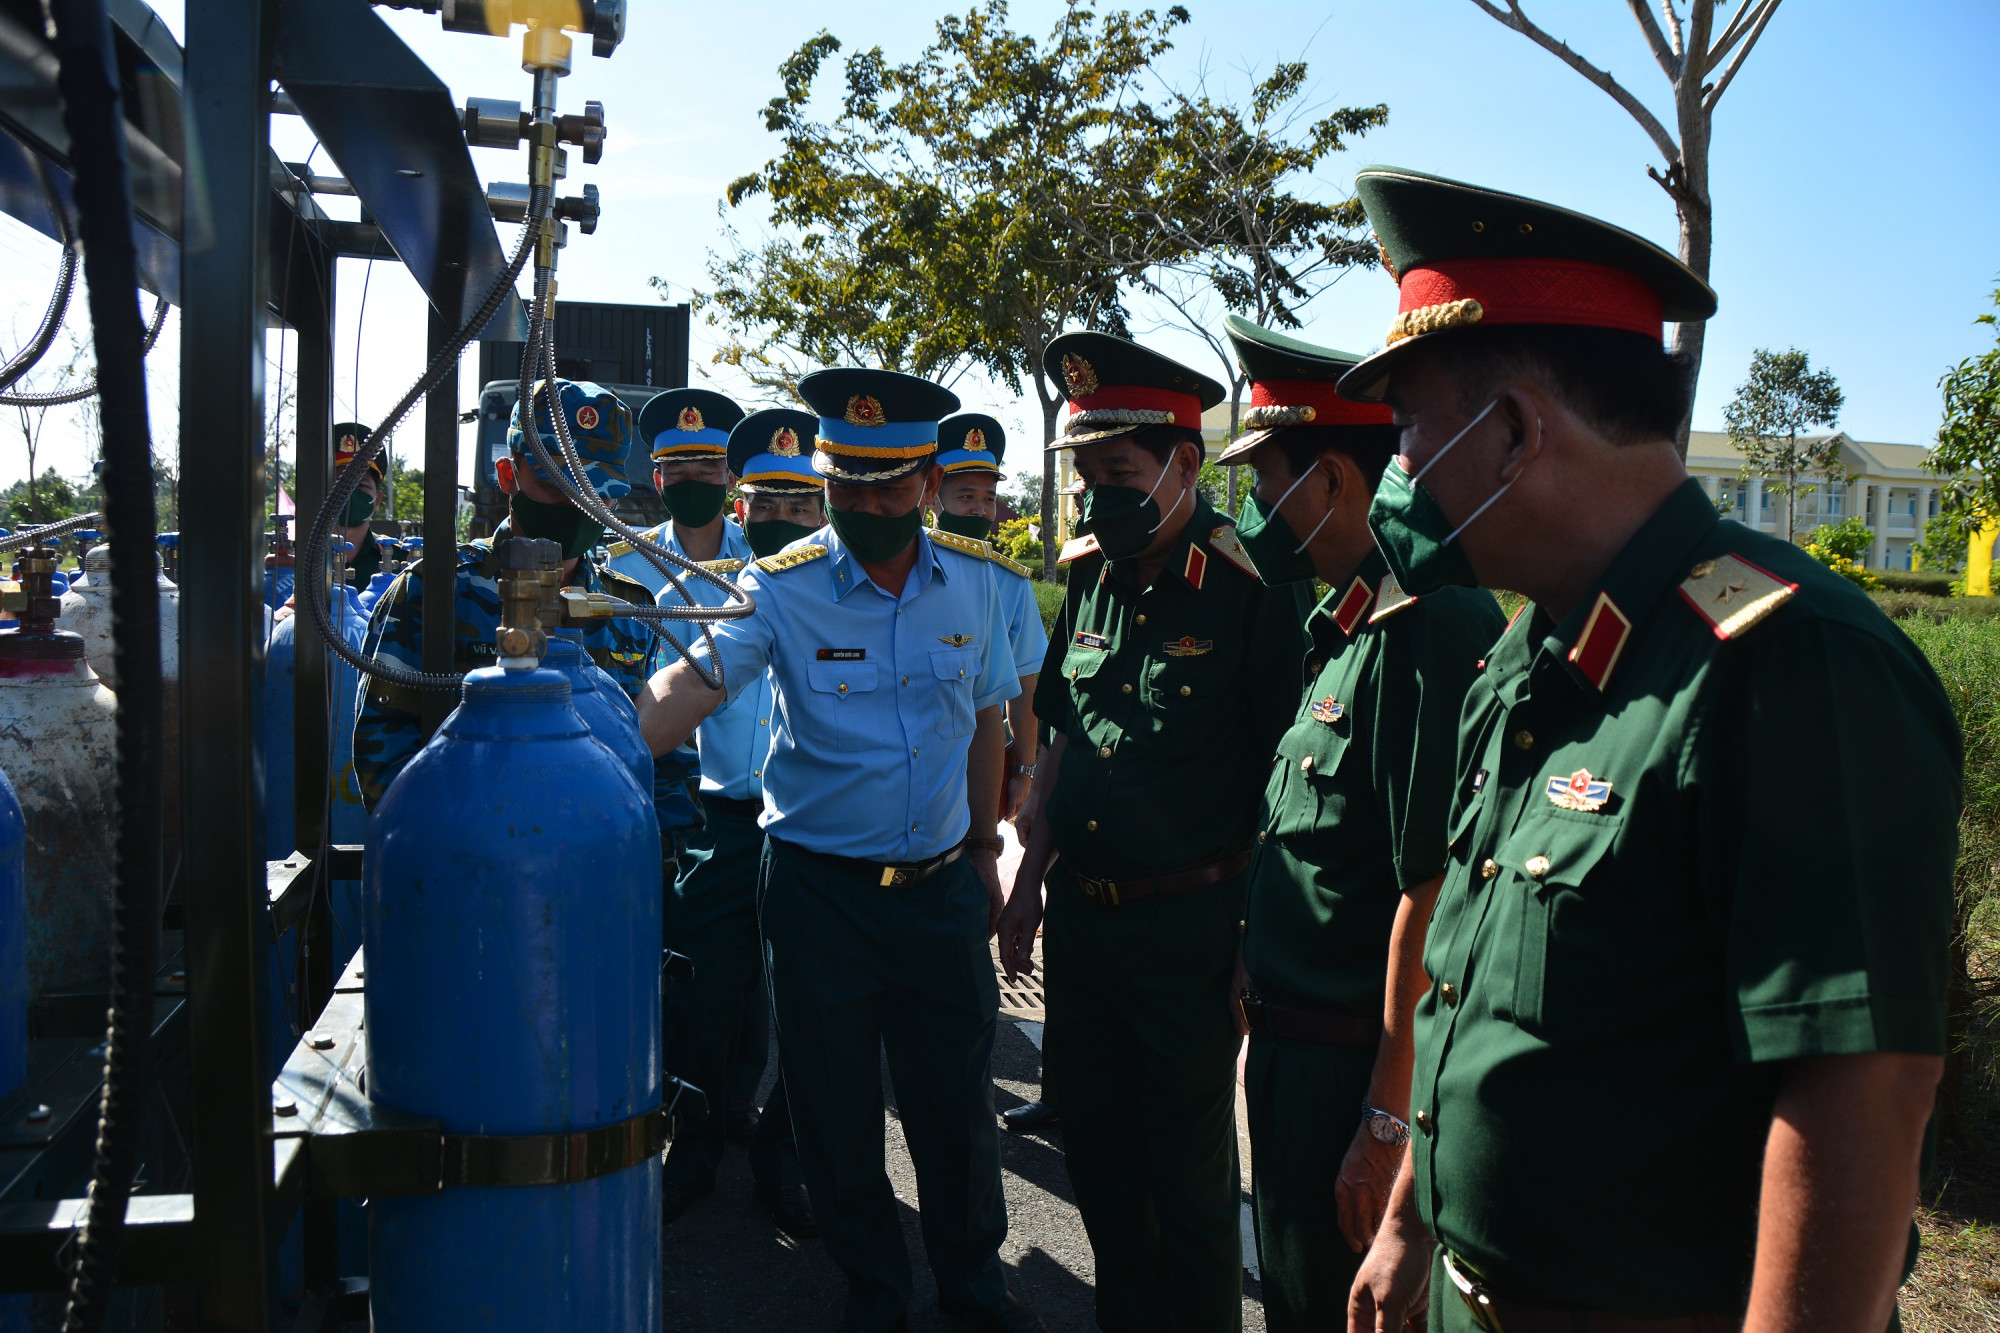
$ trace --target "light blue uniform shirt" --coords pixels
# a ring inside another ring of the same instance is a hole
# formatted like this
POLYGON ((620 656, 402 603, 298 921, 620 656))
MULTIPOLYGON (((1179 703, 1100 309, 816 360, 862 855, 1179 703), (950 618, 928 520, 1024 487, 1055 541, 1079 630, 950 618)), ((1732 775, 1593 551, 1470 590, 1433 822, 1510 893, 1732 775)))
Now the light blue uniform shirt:
POLYGON ((1039 673, 1049 644, 1031 580, 1015 574, 1009 570, 994 566, 995 574, 1007 623, 1017 677, 1039 673))
POLYGON ((714 633, 732 697, 749 692, 768 669, 775 686, 772 750, 765 768, 762 827, 772 835, 821 853, 885 862, 912 862, 947 851, 968 833, 966 765, 977 712, 1017 696, 1020 688, 997 571, 989 562, 938 546, 919 533, 917 559, 899 598, 874 585, 829 526, 786 551, 821 545, 829 554, 772 574, 749 565, 740 583, 758 602, 755 615, 718 624, 714 633))
MULTIPOLYGON (((638 551, 621 541, 611 545, 624 548, 620 553, 609 555, 603 564, 606 568, 643 584, 657 599, 669 585, 655 565, 638 551)), ((755 557, 742 528, 733 518, 725 518, 719 560, 739 559, 747 562, 755 557)), ((674 525, 670 519, 653 528, 641 530, 642 535, 676 553, 686 555, 676 537, 674 525)), ((699 581, 682 574, 683 581, 692 585, 699 581)))
MULTIPOLYGON (((762 773, 772 745, 773 688, 767 672, 745 689, 707 719, 698 730, 696 740, 700 761, 700 791, 736 800, 759 800, 762 796, 762 773)), ((746 562, 755 558, 741 526, 725 520, 719 560, 746 562)), ((697 628, 672 621, 657 622, 661 634, 688 645, 698 660, 706 663, 706 651, 697 628)), ((695 605, 718 607, 729 601, 727 594, 700 578, 683 575, 683 582, 695 605)), ((660 606, 688 604, 660 576, 658 570, 634 551, 629 558, 640 561, 662 586, 655 593, 660 606)), ((669 524, 663 526, 664 546, 677 553, 686 554, 669 524)), ((675 660, 671 648, 661 647, 658 667, 675 660)), ((724 573, 731 579, 740 577, 741 569, 724 573)))

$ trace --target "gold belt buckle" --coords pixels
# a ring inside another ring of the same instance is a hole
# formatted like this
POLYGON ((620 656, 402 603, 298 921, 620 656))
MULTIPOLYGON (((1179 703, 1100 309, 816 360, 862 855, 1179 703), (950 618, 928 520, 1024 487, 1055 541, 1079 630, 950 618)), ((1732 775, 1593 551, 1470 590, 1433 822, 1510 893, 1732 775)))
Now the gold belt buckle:
POLYGON ((879 887, 900 887, 907 872, 900 868, 892 865, 884 865, 879 887))
POLYGON ((1474 1325, 1485 1333, 1505 1333, 1504 1325, 1492 1303, 1490 1294, 1483 1283, 1467 1275, 1454 1260, 1447 1249, 1442 1255, 1443 1264, 1447 1275, 1470 1312, 1474 1325))
POLYGON ((1087 896, 1095 900, 1100 900, 1108 905, 1115 906, 1120 904, 1115 882, 1106 880, 1099 880, 1077 875, 1077 883, 1087 896))

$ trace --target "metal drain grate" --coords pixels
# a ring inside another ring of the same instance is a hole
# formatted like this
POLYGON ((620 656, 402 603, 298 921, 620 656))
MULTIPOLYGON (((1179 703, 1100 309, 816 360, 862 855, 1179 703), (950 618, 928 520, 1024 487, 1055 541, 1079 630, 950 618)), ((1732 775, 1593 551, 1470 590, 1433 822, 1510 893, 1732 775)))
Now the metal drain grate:
POLYGON ((1007 1020, 1045 1022, 1046 1016, 1040 969, 1040 942, 1038 938, 1035 953, 1037 971, 1030 975, 1010 979, 1000 965, 996 946, 994 950, 994 964, 1000 992, 999 1017, 1007 1020))

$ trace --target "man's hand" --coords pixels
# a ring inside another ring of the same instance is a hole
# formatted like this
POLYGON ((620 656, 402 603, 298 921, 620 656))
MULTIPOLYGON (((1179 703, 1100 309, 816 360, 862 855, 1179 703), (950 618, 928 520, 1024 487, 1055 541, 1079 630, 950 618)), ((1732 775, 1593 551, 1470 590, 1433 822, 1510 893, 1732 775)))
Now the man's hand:
POLYGON ((1336 1205, 1339 1228, 1350 1247, 1356 1254, 1364 1253, 1377 1237, 1405 1151, 1403 1147, 1379 1142, 1364 1123, 1359 1125, 1344 1158, 1336 1180, 1336 1205))
POLYGON ((992 936, 1001 919, 1005 901, 998 873, 998 853, 990 849, 974 849, 969 855, 975 872, 986 889, 989 900, 989 917, 988 936, 992 936))
POLYGON ((1363 1260, 1349 1294, 1347 1333, 1401 1333, 1406 1328, 1427 1329, 1430 1266, 1436 1243, 1425 1231, 1417 1214, 1414 1196, 1414 1171, 1406 1164, 1398 1175, 1386 1219, 1363 1260))
POLYGON ((1026 837, 1025 830, 1020 830, 1019 821, 1032 785, 1032 777, 1013 771, 1011 764, 1005 783, 1001 814, 1002 818, 1015 822, 1022 837, 1026 837))
POLYGON ((1233 1026, 1239 1038, 1247 1038, 1250 1034, 1241 998, 1250 985, 1240 946, 1235 959, 1227 1000, 1233 1026))
POLYGON ((1034 970, 1033 953, 1034 942, 1043 914, 1042 887, 1039 874, 1031 874, 1025 862, 1005 906, 998 916, 999 955, 1004 970, 1010 978, 1032 974, 1034 970))

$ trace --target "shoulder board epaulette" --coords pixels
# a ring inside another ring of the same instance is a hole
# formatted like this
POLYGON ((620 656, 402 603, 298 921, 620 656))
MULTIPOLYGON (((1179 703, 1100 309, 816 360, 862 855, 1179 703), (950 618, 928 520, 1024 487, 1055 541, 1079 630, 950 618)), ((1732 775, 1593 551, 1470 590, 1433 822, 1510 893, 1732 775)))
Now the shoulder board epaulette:
POLYGON ((1402 591, 1394 576, 1390 574, 1384 576, 1376 597, 1375 607, 1367 620, 1372 624, 1411 605, 1418 599, 1402 591))
POLYGON ((738 572, 745 567, 746 561, 734 558, 728 558, 702 562, 698 562, 703 569, 720 574, 726 574, 738 572))
POLYGON ((616 558, 632 553, 635 548, 627 541, 621 539, 609 543, 605 548, 608 558, 616 558))
POLYGON ((1679 589, 1680 595, 1709 626, 1717 639, 1726 640, 1742 635, 1792 598, 1798 587, 1731 553, 1697 563, 1679 589))
POLYGON ((1097 540, 1094 535, 1086 535, 1073 538, 1064 543, 1059 553, 1058 563, 1067 564, 1085 555, 1097 553, 1099 549, 1097 540))
POLYGON ((1259 577, 1258 572, 1251 558, 1242 546, 1233 524, 1224 523, 1215 527, 1208 535, 1208 545, 1219 556, 1253 578, 1259 577))
POLYGON ((600 565, 596 572, 606 592, 626 602, 641 605, 649 604, 654 600, 650 591, 642 582, 600 565))
POLYGON ((770 556, 758 558, 752 562, 755 568, 765 573, 776 573, 795 568, 827 555, 828 547, 815 544, 789 550, 770 556))
POLYGON ((952 533, 934 527, 927 530, 927 534, 934 542, 960 552, 1001 566, 1023 578, 1031 577, 1031 572, 1027 567, 1016 562, 1001 553, 989 542, 952 533))

